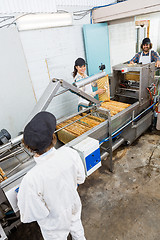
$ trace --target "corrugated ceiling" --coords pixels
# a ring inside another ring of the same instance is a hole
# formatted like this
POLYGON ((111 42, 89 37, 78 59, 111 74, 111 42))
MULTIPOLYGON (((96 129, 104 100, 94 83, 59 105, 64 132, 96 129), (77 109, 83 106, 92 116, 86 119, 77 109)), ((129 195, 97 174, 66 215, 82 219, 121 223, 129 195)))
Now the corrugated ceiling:
POLYGON ((56 5, 59 6, 57 5, 62 6, 100 6, 109 4, 114 2, 118 2, 115 0, 56 0, 56 5))
POLYGON ((1 0, 0 3, 0 13, 2 14, 19 13, 39 13, 55 12, 57 11, 56 7, 56 3, 55 0, 1 0))
POLYGON ((1 0, 0 3, 0 14, 4 14, 23 13, 47 13, 56 12, 58 8, 57 6, 82 6, 87 6, 91 7, 98 6, 107 5, 116 2, 116 0, 1 0))

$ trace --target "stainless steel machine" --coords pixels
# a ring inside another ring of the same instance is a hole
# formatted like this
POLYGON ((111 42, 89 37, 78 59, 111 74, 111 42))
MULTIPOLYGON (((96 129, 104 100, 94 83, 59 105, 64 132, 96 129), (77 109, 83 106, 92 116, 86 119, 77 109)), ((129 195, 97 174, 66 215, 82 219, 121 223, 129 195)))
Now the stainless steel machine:
MULTIPOLYGON (((92 104, 86 109, 75 113, 62 119, 58 119, 58 123, 64 122, 65 120, 83 113, 101 117, 105 120, 98 125, 67 143, 66 146, 73 147, 80 153, 86 169, 86 175, 89 175, 101 165, 101 160, 109 156, 108 163, 109 170, 113 172, 112 151, 119 147, 122 143, 130 144, 137 138, 152 124, 154 108, 157 100, 156 95, 154 79, 155 67, 154 63, 142 65, 139 64, 130 66, 127 64, 120 64, 113 67, 113 76, 110 82, 110 90, 112 100, 130 104, 130 106, 115 115, 111 117, 110 111, 101 107, 101 103, 97 100, 81 90, 80 87, 105 76, 106 74, 102 72, 78 82, 76 86, 72 85, 61 79, 53 79, 50 83, 29 117, 28 121, 37 113, 40 111, 46 110, 51 101, 54 101, 54 98, 62 94, 67 91, 87 99, 92 104), (91 150, 89 145, 96 146, 91 150), (59 91, 62 86, 63 90, 59 91), (87 164, 89 164, 89 168, 87 168, 87 164)), ((21 135, 16 138, 10 140, 6 143, 0 146, 0 166, 6 174, 2 176, 3 180, 0 184, 0 240, 6 239, 12 229, 20 224, 19 215, 17 204, 17 194, 20 183, 23 177, 35 164, 32 154, 27 151, 22 145, 21 142, 23 135, 21 135)), ((62 143, 58 141, 57 148, 61 147, 62 143)))

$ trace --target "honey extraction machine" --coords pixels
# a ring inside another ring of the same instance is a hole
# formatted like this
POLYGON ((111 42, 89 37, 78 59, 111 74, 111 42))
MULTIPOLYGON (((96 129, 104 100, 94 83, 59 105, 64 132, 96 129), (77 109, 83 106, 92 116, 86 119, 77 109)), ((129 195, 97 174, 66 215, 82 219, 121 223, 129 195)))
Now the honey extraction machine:
MULTIPOLYGON (((64 144, 77 150, 82 158, 87 176, 101 166, 101 160, 108 156, 108 166, 110 171, 113 171, 112 156, 112 152, 122 144, 130 144, 143 133, 146 129, 152 125, 154 113, 154 108, 158 101, 158 96, 156 95, 155 80, 154 82, 155 67, 154 63, 142 65, 138 64, 136 65, 120 64, 113 67, 113 76, 110 82, 111 102, 101 102, 81 90, 81 87, 87 84, 106 76, 105 72, 101 72, 95 75, 82 80, 76 83, 76 86, 59 79, 53 79, 49 84, 44 93, 29 116, 28 122, 37 112, 45 111, 50 103, 56 97, 68 91, 84 98, 90 102, 89 107, 64 118, 58 119, 58 123, 56 132, 58 136, 59 140, 56 147, 59 148, 64 144), (63 88, 62 92, 59 88, 63 88)), ((1 137, 0 156, 0 165, 3 170, 0 175, 1 179, 0 188, 0 240, 5 240, 14 227, 20 224, 18 207, 17 206, 17 194, 20 183, 23 177, 35 164, 32 154, 25 149, 21 143, 23 134, 13 139, 8 140, 4 133, 1 137)))

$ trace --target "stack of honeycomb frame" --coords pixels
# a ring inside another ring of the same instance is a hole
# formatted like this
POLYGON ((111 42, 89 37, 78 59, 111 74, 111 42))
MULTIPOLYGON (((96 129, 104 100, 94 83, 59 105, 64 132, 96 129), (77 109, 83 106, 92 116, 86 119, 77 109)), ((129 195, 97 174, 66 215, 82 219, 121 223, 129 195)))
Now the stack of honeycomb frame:
POLYGON ((57 132, 58 136, 58 139, 62 142, 66 144, 67 143, 77 137, 88 131, 94 127, 98 125, 105 120, 101 118, 89 115, 88 114, 85 118, 85 114, 83 114, 83 119, 81 115, 78 115, 67 120, 57 125, 56 130, 57 128, 57 130, 62 128, 64 129, 57 132), (67 126, 67 125, 71 123, 72 123, 71 125, 67 126), (76 121, 77 120, 79 121, 76 121), (75 121, 77 122, 74 122, 75 121))
POLYGON ((130 80, 138 82, 140 81, 140 76, 138 72, 129 72, 124 75, 125 76, 125 80, 128 81, 130 80))
POLYGON ((110 100, 109 102, 105 102, 101 103, 101 107, 109 110, 111 115, 112 116, 113 116, 120 112, 126 108, 130 106, 130 104, 122 103, 123 102, 112 101, 110 100))
POLYGON ((106 77, 101 78, 96 81, 97 83, 98 90, 99 89, 103 89, 107 90, 102 94, 99 94, 99 101, 110 101, 110 95, 109 82, 108 75, 104 76, 106 77))
POLYGON ((5 174, 2 168, 0 168, 0 183, 6 179, 8 178, 4 176, 6 175, 5 174))

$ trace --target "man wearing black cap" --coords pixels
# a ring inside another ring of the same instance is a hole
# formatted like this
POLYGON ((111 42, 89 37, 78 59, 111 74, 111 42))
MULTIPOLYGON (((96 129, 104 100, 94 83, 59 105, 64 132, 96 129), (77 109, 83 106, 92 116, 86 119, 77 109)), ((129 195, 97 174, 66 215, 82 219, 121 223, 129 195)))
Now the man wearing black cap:
POLYGON ((146 64, 148 63, 155 62, 156 67, 160 67, 160 58, 158 53, 152 50, 151 51, 152 45, 152 44, 149 38, 144 38, 141 45, 142 51, 143 52, 139 52, 128 62, 132 64, 135 63, 139 63, 146 64))
POLYGON ((55 136, 54 132, 56 128, 56 120, 55 116, 48 112, 40 112, 27 124, 24 130, 24 134, 23 143, 30 151, 34 152, 34 159, 36 164, 24 177, 19 188, 18 199, 18 205, 20 212, 21 220, 23 223, 27 223, 37 221, 41 229, 44 240, 66 240, 69 233, 71 233, 73 240, 85 240, 84 232, 81 220, 81 202, 77 190, 77 184, 82 184, 85 180, 85 173, 81 158, 75 150, 64 146, 57 150, 54 148, 55 142, 55 136))

